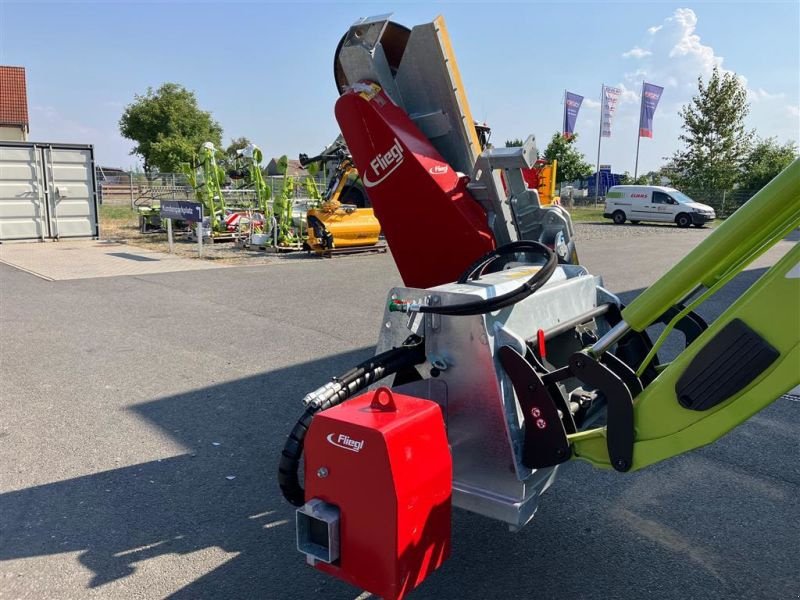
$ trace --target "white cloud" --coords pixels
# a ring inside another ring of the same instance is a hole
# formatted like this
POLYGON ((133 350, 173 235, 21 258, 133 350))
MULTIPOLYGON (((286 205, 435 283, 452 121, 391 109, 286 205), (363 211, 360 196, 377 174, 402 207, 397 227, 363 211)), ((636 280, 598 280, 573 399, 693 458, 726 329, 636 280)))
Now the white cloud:
POLYGON ((594 100, 590 98, 584 98, 583 102, 583 106, 590 109, 595 109, 599 108, 601 104, 600 101, 594 100))
POLYGON ((632 72, 625 72, 624 77, 625 81, 633 83, 640 82, 647 78, 648 73, 647 69, 639 68, 632 72))
MULTIPOLYGON (((731 72, 723 67, 723 57, 717 54, 713 47, 703 42, 698 32, 698 17, 691 8, 678 8, 659 25, 648 28, 649 39, 645 40, 647 49, 637 46, 622 55, 643 59, 643 65, 633 73, 625 73, 625 80, 632 84, 641 80, 646 72, 647 81, 670 88, 676 88, 679 96, 696 91, 697 77, 701 75, 706 81, 716 66, 723 72, 731 72)), ((784 95, 771 93, 761 88, 748 90, 749 98, 754 102, 780 99, 784 95)), ((741 83, 747 87, 749 82, 744 75, 736 74, 741 83)))
POLYGON ((792 117, 796 117, 796 118, 800 117, 800 105, 788 105, 785 107, 788 114, 792 117))
POLYGON ((614 87, 618 87, 622 92, 620 98, 621 103, 638 103, 640 100, 640 92, 633 89, 628 88, 624 83, 619 83, 614 87))
POLYGON ((632 49, 622 54, 622 57, 627 58, 635 58, 640 59, 652 55, 652 51, 636 46, 635 45, 632 49))
POLYGON ((771 93, 767 91, 762 88, 756 89, 748 89, 748 99, 752 102, 758 102, 764 100, 768 101, 771 100, 781 99, 785 97, 785 94, 781 92, 779 93, 771 93))
POLYGON ((710 46, 702 44, 700 36, 695 33, 698 20, 693 10, 688 8, 680 8, 675 10, 672 16, 666 19, 665 24, 671 25, 678 33, 678 38, 669 54, 669 58, 682 57, 688 57, 698 65, 700 73, 706 75, 710 74, 714 67, 721 67, 723 58, 715 54, 714 49, 710 46))

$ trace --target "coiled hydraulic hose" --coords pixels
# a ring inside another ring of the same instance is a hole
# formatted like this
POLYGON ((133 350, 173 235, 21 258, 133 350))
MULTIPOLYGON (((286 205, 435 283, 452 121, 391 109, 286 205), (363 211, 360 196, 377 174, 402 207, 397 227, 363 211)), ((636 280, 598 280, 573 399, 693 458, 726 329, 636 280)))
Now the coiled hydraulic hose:
POLYGON ((402 345, 372 357, 306 397, 307 406, 305 411, 293 428, 287 439, 282 452, 278 472, 278 482, 284 498, 290 503, 296 506, 302 506, 305 501, 305 493, 299 479, 299 468, 304 446, 304 440, 313 418, 317 413, 342 403, 354 394, 364 389, 376 381, 410 367, 425 362, 424 341, 418 336, 412 335, 402 345))
MULTIPOLYGON (((305 501, 305 493, 299 479, 299 468, 304 446, 304 440, 314 416, 318 413, 339 404, 376 381, 410 367, 425 362, 424 340, 413 334, 400 346, 373 357, 305 397, 306 409, 290 433, 284 446, 279 464, 278 481, 283 495, 288 502, 296 506, 302 506, 305 501)), ((488 313, 514 304, 531 295, 548 281, 557 267, 557 257, 548 247, 538 242, 521 241, 508 244, 486 254, 470 266, 459 279, 458 284, 478 278, 490 264, 502 257, 523 253, 537 253, 544 257, 545 263, 534 275, 516 289, 496 297, 448 306, 418 306, 412 309, 402 303, 391 310, 415 311, 455 316, 475 315, 488 313)))
POLYGON ((411 304, 395 300, 390 306, 390 311, 431 313, 452 316, 464 316, 486 314, 514 304, 533 294, 549 280, 558 265, 558 259, 554 252, 544 244, 533 241, 517 241, 502 246, 488 253, 476 261, 462 274, 457 283, 462 284, 480 277, 489 265, 502 257, 520 254, 541 254, 545 260, 543 266, 521 285, 510 292, 494 297, 450 305, 433 305, 411 304))

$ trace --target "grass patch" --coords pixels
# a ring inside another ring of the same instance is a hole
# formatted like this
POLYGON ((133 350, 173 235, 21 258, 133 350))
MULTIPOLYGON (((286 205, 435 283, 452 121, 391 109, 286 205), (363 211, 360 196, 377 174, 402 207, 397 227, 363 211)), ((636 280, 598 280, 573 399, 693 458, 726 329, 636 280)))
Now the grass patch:
POLYGON ((137 213, 128 206, 114 205, 100 205, 100 216, 101 222, 108 221, 120 221, 137 220, 137 213))
POLYGON ((100 220, 101 236, 106 239, 122 237, 126 238, 135 236, 138 232, 138 213, 127 206, 113 205, 100 205, 100 220))
POLYGON ((592 207, 576 207, 568 211, 572 218, 573 222, 603 222, 607 220, 603 218, 604 206, 592 207))

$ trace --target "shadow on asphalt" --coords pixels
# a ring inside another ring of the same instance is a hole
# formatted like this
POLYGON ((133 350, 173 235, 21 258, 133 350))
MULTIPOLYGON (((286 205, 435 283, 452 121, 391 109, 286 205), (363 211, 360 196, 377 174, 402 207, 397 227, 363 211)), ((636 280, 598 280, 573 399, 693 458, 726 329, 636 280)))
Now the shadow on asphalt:
POLYGON ((311 598, 332 583, 306 567, 294 548, 293 510, 282 498, 276 482, 277 461, 288 431, 301 413, 303 395, 336 375, 344 372, 373 353, 372 348, 363 348, 311 362, 173 396, 138 405, 132 410, 191 450, 187 454, 30 488, 0 495, 0 561, 67 552, 80 552, 79 561, 94 574, 89 586, 95 588, 132 574, 140 562, 166 554, 185 554, 212 547, 236 554, 231 560, 176 594, 175 598, 311 598))
MULTIPOLYGON (((535 522, 519 533, 510 533, 502 524, 462 511, 455 511, 453 556, 412 598, 426 599, 545 598, 590 598, 789 597, 799 589, 795 552, 800 517, 795 496, 800 479, 795 457, 787 456, 786 448, 796 447, 797 409, 788 401, 779 401, 718 444, 638 473, 623 475, 598 471, 582 463, 568 464, 554 486, 543 498, 535 522)), ((270 600, 325 598, 353 600, 359 591, 313 571, 294 550, 293 510, 282 499, 275 480, 277 459, 287 433, 299 414, 303 394, 370 355, 370 347, 141 404, 132 410, 189 449, 186 454, 0 495, 0 561, 76 551, 82 564, 93 573, 91 588, 128 577, 144 561, 167 554, 186 554, 215 546, 231 554, 230 559, 173 594, 172 598, 264 598, 270 600)), ((759 273, 753 270, 732 283, 734 294, 743 291, 759 273)), ((723 307, 710 305, 704 316, 713 318, 723 307)))

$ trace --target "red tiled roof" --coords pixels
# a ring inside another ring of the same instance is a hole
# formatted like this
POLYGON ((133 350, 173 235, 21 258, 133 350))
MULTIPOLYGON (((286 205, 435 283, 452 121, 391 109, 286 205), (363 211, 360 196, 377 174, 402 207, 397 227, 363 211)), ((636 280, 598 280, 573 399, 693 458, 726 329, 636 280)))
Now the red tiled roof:
POLYGON ((0 66, 0 125, 12 125, 23 126, 27 131, 29 127, 25 71, 24 67, 0 66))

